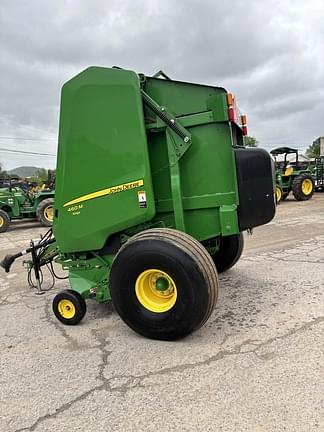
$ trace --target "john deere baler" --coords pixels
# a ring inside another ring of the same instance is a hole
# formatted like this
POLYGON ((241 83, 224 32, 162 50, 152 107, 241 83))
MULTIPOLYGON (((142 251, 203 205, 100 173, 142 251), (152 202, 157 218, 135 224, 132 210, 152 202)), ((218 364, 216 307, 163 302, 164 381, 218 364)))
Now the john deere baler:
POLYGON ((176 81, 167 78, 149 77, 127 70, 91 67, 67 82, 62 90, 57 168, 53 237, 42 249, 33 265, 37 267, 53 259, 68 270, 71 288, 56 295, 53 302, 53 310, 58 319, 65 324, 76 324, 84 317, 86 310, 85 300, 92 297, 99 302, 112 301, 121 318, 133 329, 142 335, 159 339, 174 339, 182 337, 203 325, 209 317, 217 300, 219 272, 227 270, 237 262, 243 250, 243 231, 270 222, 275 212, 273 177, 270 155, 264 150, 243 148, 243 135, 246 131, 246 117, 239 114, 234 97, 223 88, 176 81))

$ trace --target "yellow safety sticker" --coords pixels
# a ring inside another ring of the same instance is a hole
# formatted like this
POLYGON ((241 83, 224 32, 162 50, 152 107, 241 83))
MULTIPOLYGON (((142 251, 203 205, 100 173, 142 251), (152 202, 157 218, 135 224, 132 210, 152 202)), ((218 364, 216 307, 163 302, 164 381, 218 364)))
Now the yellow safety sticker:
POLYGON ((65 207, 80 203, 81 202, 93 199, 100 197, 117 193, 122 192, 136 188, 141 187, 145 184, 143 179, 140 180, 138 180, 131 182, 111 187, 87 194, 72 200, 66 203, 65 203, 63 207, 65 207))

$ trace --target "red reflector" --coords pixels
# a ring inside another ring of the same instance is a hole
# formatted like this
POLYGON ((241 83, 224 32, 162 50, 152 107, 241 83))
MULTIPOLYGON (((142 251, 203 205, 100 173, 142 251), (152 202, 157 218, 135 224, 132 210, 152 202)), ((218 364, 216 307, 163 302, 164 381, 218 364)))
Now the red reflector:
POLYGON ((237 116, 236 109, 233 107, 229 107, 228 109, 228 113, 229 121, 235 121, 237 120, 237 116))
POLYGON ((242 132, 244 136, 247 136, 248 134, 248 129, 246 125, 243 125, 242 128, 242 132))

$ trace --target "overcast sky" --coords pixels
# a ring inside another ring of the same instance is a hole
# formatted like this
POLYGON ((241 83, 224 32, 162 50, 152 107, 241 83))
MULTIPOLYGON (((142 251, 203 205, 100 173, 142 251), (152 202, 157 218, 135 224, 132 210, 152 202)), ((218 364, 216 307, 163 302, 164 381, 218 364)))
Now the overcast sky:
POLYGON ((7 149, 56 154, 60 89, 63 83, 88 65, 110 66, 117 65, 150 75, 161 69, 175 79, 223 86, 235 93, 241 111, 248 114, 250 135, 257 137, 260 146, 269 150, 277 145, 290 145, 304 150, 316 138, 324 134, 324 0, 246 1, 190 0, 164 1, 110 0, 0 0, 0 162, 8 169, 22 165, 55 167, 55 157, 30 155, 5 152, 1 149, 7 149))

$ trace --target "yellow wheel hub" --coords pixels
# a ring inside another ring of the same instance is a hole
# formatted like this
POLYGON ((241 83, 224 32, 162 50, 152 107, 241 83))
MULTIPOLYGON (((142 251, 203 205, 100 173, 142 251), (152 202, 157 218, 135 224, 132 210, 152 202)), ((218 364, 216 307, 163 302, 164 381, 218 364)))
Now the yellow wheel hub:
POLYGON ((310 195, 313 189, 313 184, 311 180, 309 179, 304 179, 302 183, 302 193, 303 191, 304 195, 310 195))
POLYGON ((152 312, 161 313, 169 311, 174 305, 177 299, 177 290, 176 285, 172 278, 165 272, 157 269, 148 269, 140 274, 137 278, 135 286, 136 297, 143 307, 152 312))
POLYGON ((0 214, 0 229, 4 224, 4 219, 0 214))
POLYGON ((277 202, 281 202, 280 201, 282 197, 282 193, 280 187, 277 186, 276 189, 276 196, 277 202))
POLYGON ((44 216, 47 221, 52 222, 53 222, 54 215, 53 206, 51 205, 47 207, 44 210, 44 216))
POLYGON ((75 315, 76 312, 74 304, 69 300, 67 299, 62 299, 64 300, 60 300, 58 304, 58 310, 61 316, 66 319, 72 319, 75 315))

